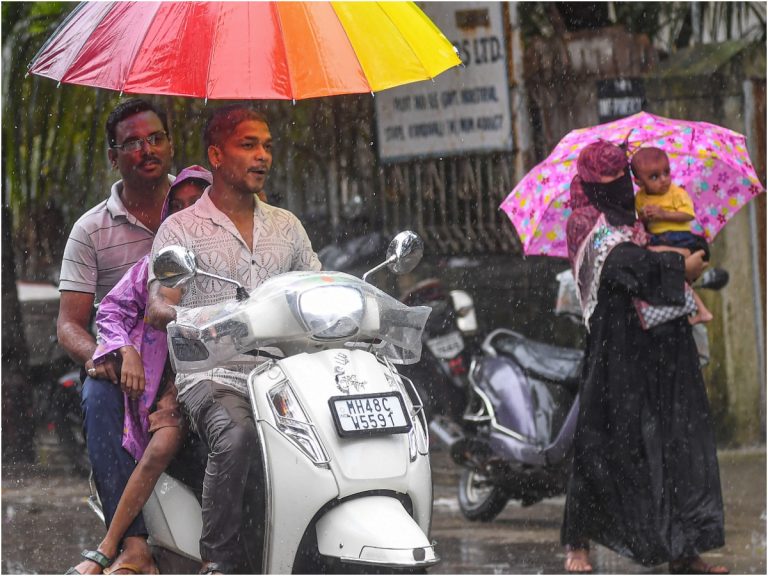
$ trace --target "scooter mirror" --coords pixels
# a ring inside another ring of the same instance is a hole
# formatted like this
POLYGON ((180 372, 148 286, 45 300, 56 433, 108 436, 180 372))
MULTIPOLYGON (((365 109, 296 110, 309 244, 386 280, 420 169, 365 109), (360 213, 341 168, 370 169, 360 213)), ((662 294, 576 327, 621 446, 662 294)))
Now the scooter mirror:
POLYGON ((192 251, 177 245, 171 245, 160 250, 153 260, 153 271, 155 276, 164 287, 175 288, 187 282, 195 276, 197 272, 196 256, 192 251))
POLYGON ((248 299, 249 295, 246 289, 238 281, 200 270, 197 266, 196 257, 193 251, 177 245, 170 245, 160 250, 153 261, 153 271, 155 276, 164 287, 175 288, 181 286, 196 276, 203 276, 216 279, 235 286, 237 290, 236 296, 239 301, 248 299))
POLYGON ((415 233, 411 231, 403 231, 396 235, 388 247, 387 256, 388 267, 394 274, 404 274, 413 270, 422 259, 424 246, 421 238, 415 233))
POLYGON ((466 334, 473 334, 478 328, 473 299, 466 291, 458 290, 452 290, 450 295, 456 315, 456 323, 460 331, 466 334))

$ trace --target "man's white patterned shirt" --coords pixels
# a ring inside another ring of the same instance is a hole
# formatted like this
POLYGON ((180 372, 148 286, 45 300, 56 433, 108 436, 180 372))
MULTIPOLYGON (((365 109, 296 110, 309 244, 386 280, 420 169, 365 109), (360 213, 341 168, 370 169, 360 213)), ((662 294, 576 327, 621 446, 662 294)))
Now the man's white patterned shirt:
MULTIPOLYGON (((253 251, 249 249, 233 222, 214 205, 209 196, 210 186, 194 205, 167 218, 158 230, 152 248, 152 258, 165 246, 176 244, 194 250, 200 270, 224 277, 238 280, 249 292, 271 278, 289 271, 318 271, 321 266, 305 230, 296 216, 284 209, 269 205, 256 199, 253 217, 253 251)), ((176 383, 180 397, 193 385, 202 380, 212 380, 230 386, 247 396, 246 386, 247 374, 254 368, 253 357, 235 358, 231 364, 203 373, 177 374, 176 383)), ((191 308, 235 300, 236 289, 233 285, 203 276, 198 276, 185 286, 179 306, 191 308)), ((150 266, 149 284, 155 279, 150 266)))

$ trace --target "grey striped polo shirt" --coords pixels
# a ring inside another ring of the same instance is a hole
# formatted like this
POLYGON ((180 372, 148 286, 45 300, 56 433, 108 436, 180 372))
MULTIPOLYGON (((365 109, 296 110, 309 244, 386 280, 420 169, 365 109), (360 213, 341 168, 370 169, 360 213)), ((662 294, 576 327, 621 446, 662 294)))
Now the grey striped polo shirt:
MULTIPOLYGON (((96 305, 107 294, 122 277, 126 271, 151 250, 154 234, 126 209, 119 196, 124 184, 121 180, 112 185, 110 196, 81 216, 74 225, 65 247, 61 268, 59 291, 73 291, 94 294, 96 305)), ((169 174, 169 179, 172 183, 175 178, 169 174)))

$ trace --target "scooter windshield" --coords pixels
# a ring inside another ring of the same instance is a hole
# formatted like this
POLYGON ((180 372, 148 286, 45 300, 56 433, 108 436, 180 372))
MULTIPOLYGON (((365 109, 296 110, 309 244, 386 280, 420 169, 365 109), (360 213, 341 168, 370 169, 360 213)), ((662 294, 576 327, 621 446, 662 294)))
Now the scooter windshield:
POLYGON ((243 354, 273 354, 284 356, 333 348, 366 349, 397 364, 412 364, 420 359, 422 333, 431 309, 424 306, 409 307, 375 287, 351 275, 335 272, 290 272, 269 280, 254 290, 247 301, 230 302, 192 309, 177 307, 177 321, 168 325, 168 344, 176 372, 191 372, 204 371, 236 361, 241 364, 243 354))

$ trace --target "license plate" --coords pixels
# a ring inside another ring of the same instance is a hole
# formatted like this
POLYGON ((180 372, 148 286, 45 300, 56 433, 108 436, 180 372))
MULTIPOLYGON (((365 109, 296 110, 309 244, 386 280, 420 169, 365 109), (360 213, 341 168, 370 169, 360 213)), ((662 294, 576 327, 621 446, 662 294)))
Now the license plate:
POLYGON ((329 404, 338 433, 341 437, 361 435, 384 434, 393 434, 406 432, 410 430, 411 426, 401 394, 395 392, 347 396, 337 396, 329 399, 329 404))
POLYGON ((464 346, 463 338, 458 331, 454 331, 442 336, 432 338, 427 341, 427 345, 434 356, 444 359, 449 359, 455 357, 463 350, 464 346))

